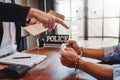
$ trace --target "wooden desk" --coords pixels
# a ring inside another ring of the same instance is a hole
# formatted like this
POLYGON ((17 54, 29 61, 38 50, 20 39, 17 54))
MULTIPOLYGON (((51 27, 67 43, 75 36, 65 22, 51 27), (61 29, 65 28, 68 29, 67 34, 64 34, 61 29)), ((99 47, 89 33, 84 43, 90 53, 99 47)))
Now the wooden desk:
MULTIPOLYGON (((47 47, 42 49, 34 48, 26 51, 29 53, 39 54, 44 55, 48 55, 48 58, 44 61, 34 67, 27 72, 28 73, 21 78, 16 80, 97 80, 96 79, 89 75, 79 70, 76 72, 75 73, 74 69, 69 68, 62 65, 59 58, 60 58, 60 55, 59 50, 60 49, 56 48, 47 47)), ((14 80, 16 79, 0 79, 1 80, 14 80)), ((0 67, 1 69, 2 67, 2 66, 0 67)))

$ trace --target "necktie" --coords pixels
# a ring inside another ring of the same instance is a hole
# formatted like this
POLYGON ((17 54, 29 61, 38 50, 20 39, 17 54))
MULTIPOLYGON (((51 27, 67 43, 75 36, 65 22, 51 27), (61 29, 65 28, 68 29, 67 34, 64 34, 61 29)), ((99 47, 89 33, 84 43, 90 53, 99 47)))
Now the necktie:
POLYGON ((3 34, 3 26, 1 21, 0 23, 0 45, 1 45, 3 34))

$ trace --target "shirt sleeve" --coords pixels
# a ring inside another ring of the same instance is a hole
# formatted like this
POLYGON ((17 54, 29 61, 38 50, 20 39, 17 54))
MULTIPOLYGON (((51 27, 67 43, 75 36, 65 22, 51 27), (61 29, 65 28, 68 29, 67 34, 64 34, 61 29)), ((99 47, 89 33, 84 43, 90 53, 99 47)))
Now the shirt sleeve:
POLYGON ((26 20, 27 15, 29 11, 30 7, 21 6, 16 4, 6 3, 4 3, 0 2, 0 21, 9 22, 25 22, 26 20))
POLYGON ((113 69, 113 80, 120 80, 120 64, 114 64, 116 65, 112 65, 113 69))
POLYGON ((106 47, 102 48, 104 49, 104 57, 102 59, 103 62, 108 63, 120 63, 120 42, 118 45, 110 47, 106 47))

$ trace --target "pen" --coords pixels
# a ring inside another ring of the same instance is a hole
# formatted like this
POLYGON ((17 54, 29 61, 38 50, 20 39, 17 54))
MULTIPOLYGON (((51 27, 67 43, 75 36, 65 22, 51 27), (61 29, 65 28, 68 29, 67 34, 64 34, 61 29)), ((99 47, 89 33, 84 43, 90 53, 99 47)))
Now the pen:
POLYGON ((23 57, 14 57, 11 59, 22 59, 31 58, 31 56, 27 56, 23 57))

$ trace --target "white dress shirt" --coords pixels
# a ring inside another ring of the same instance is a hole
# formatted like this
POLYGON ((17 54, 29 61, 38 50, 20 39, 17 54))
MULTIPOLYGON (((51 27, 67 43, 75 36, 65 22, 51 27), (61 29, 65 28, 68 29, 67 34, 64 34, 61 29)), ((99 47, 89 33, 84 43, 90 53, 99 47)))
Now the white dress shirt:
MULTIPOLYGON (((15 45, 16 46, 15 42, 16 44, 16 33, 15 24, 12 22, 3 22, 3 36, 0 48, 1 49, 11 45, 15 45)), ((0 0, 0 2, 11 3, 11 0, 0 0)), ((16 48, 16 47, 15 46, 15 48, 16 48)))

